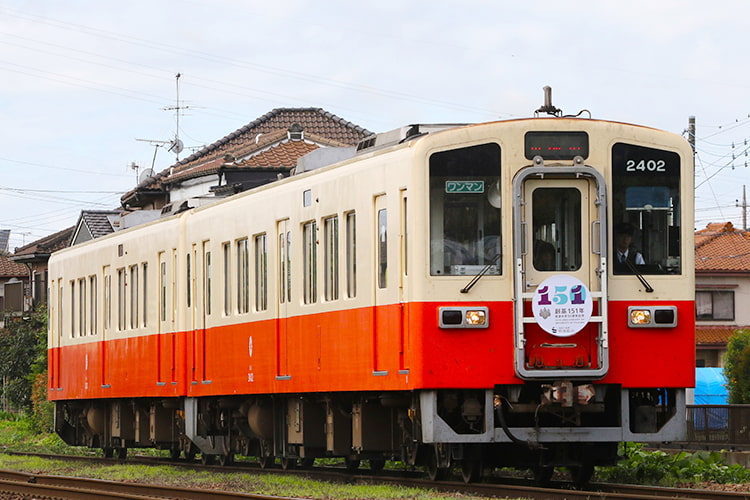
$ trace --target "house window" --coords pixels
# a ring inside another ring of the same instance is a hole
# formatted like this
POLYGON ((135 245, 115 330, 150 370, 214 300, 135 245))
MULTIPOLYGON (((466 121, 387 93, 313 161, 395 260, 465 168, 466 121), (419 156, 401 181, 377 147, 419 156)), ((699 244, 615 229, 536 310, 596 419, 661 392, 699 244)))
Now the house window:
POLYGON ((734 320, 734 291, 696 291, 696 314, 697 320, 721 320, 730 321, 734 320))

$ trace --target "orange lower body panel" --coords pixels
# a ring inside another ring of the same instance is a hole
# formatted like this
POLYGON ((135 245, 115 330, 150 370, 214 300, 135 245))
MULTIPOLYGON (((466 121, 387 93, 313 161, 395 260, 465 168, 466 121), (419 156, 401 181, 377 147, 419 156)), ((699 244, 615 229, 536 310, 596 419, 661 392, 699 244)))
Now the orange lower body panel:
MULTIPOLYGON (((496 385, 523 383, 515 374, 514 358, 513 307, 511 302, 482 303, 489 308, 489 329, 441 329, 438 325, 438 308, 451 303, 422 303, 400 304, 245 323, 208 329, 96 341, 49 349, 49 396, 51 400, 109 398, 159 397, 351 391, 388 391, 445 388, 491 388, 496 385)), ((621 384, 625 387, 685 387, 694 384, 694 316, 692 302, 679 305, 678 327, 671 329, 631 329, 623 325, 627 312, 627 303, 610 303, 610 371, 601 382, 621 384)))

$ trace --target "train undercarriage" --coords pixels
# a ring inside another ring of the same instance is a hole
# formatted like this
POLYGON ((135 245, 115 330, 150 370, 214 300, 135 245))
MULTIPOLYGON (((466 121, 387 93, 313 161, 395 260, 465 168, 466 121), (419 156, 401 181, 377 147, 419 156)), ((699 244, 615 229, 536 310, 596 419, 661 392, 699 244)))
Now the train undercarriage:
POLYGON ((480 390, 465 389, 375 393, 325 393, 254 395, 197 398, 76 400, 56 402, 55 429, 67 444, 102 449, 105 456, 125 457, 129 448, 153 448, 169 450, 171 458, 193 459, 199 455, 203 463, 231 464, 237 455, 257 457, 262 468, 280 462, 282 468, 311 465, 316 458, 343 457, 347 468, 354 470, 366 459, 374 472, 382 469, 387 460, 400 460, 406 467, 425 466, 431 479, 439 479, 458 466, 465 481, 478 481, 484 468, 507 467, 531 469, 538 479, 548 479, 555 467, 568 467, 576 481, 585 482, 597 465, 613 465, 617 460, 617 444, 622 441, 669 441, 684 433, 684 391, 679 389, 623 389, 614 385, 594 385, 563 381, 552 383, 531 383, 480 390))

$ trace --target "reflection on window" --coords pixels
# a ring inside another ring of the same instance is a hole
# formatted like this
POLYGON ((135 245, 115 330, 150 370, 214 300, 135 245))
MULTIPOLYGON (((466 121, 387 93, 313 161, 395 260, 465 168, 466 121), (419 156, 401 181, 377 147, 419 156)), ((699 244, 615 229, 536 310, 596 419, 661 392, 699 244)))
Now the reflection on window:
POLYGON ((680 159, 677 153, 623 143, 617 143, 612 148, 612 174, 613 182, 612 205, 612 251, 610 256, 614 274, 630 274, 634 269, 626 263, 634 264, 637 271, 642 274, 681 274, 680 222, 681 216, 680 193, 680 159), (620 258, 624 252, 630 258, 620 258))
POLYGON ((539 271, 574 271, 581 268, 581 196, 579 190, 574 188, 536 188, 532 194, 533 228, 534 243, 533 248, 533 264, 535 269, 539 271))
POLYGON ((487 265, 491 265, 486 274, 501 274, 501 226, 499 178, 500 172, 500 147, 495 144, 486 144, 432 154, 430 158, 430 267, 431 275, 461 275, 478 273, 487 265))
POLYGON ((725 320, 734 321, 734 291, 696 291, 696 318, 699 320, 725 320))

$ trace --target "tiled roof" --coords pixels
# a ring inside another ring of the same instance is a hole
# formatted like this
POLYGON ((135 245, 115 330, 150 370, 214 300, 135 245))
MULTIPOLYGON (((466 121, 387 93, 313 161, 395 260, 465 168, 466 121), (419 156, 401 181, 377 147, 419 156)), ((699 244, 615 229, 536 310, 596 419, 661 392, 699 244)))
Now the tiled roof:
POLYGON ((696 346, 704 345, 708 344, 712 345, 721 344, 726 344, 736 329, 747 328, 742 326, 722 325, 703 326, 699 325, 696 328, 696 346))
POLYGON ((719 273, 734 272, 750 272, 750 231, 746 231, 735 229, 730 222, 709 224, 706 228, 695 233, 695 268, 697 273, 715 272, 719 273))
POLYGON ((21 278, 29 276, 29 270, 26 265, 11 261, 8 254, 0 253, 0 277, 5 278, 12 278, 14 277, 21 278))
POLYGON ((70 227, 30 243, 22 247, 16 248, 13 258, 24 257, 28 257, 41 254, 48 255, 57 250, 67 247, 75 227, 70 227))
MULTIPOLYGON (((340 118, 320 108, 277 108, 175 164, 161 172, 144 181, 121 198, 123 202, 129 201, 136 192, 159 192, 168 184, 217 172, 220 167, 229 161, 240 161, 266 149, 275 143, 288 141, 288 130, 295 125, 299 125, 303 132, 305 141, 330 146, 352 146, 373 133, 365 129, 340 118)), ((287 168, 293 167, 298 157, 292 155, 293 149, 284 149, 277 152, 283 152, 287 168)), ((303 155, 315 148, 298 146, 303 155)))
POLYGON ((81 212, 81 220, 87 227, 93 238, 97 238, 115 232, 116 228, 115 223, 119 218, 121 214, 121 211, 101 211, 87 210, 81 212))

